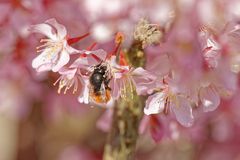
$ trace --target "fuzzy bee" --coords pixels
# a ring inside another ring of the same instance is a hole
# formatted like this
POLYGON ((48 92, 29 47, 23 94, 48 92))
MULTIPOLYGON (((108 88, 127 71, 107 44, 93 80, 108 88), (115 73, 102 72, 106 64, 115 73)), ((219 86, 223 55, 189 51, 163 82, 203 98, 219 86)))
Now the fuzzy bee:
POLYGON ((111 79, 110 71, 108 65, 104 63, 101 63, 95 66, 93 71, 90 77, 90 97, 94 102, 99 103, 106 104, 111 98, 111 88, 109 87, 109 83, 111 79))

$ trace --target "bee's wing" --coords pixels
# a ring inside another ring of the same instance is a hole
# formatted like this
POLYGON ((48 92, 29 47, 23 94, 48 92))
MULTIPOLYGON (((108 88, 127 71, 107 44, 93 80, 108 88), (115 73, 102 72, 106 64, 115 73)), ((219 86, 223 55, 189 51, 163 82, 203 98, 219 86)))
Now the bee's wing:
POLYGON ((101 95, 104 100, 106 100, 107 99, 106 94, 106 88, 104 82, 102 82, 100 89, 101 95))
POLYGON ((106 92, 104 91, 106 91, 104 82, 101 83, 100 91, 102 94, 106 92))

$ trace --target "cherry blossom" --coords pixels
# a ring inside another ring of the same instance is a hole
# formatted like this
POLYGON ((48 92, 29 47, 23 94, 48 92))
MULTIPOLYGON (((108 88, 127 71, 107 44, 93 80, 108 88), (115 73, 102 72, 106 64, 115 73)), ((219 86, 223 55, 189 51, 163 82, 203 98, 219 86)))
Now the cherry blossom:
POLYGON ((221 54, 220 56, 221 49, 220 44, 214 39, 213 35, 212 35, 206 31, 202 31, 201 35, 203 39, 204 37, 203 44, 203 55, 204 59, 207 64, 209 68, 216 68, 218 66, 218 62, 220 58, 221 54))
POLYGON ((67 32, 65 27, 57 22, 55 19, 50 19, 41 24, 31 26, 28 31, 40 33, 48 37, 49 38, 43 39, 39 40, 41 41, 39 42, 44 43, 38 47, 37 46, 37 51, 41 54, 35 58, 32 62, 32 67, 36 69, 39 72, 53 70, 51 71, 56 72, 58 71, 65 65, 69 62, 70 58, 70 54, 78 53, 79 51, 75 49, 68 45, 67 40, 67 32))
POLYGON ((66 94, 67 90, 71 88, 72 86, 73 88, 73 93, 75 93, 77 91, 78 87, 78 81, 79 81, 77 76, 76 75, 77 69, 75 68, 71 69, 63 69, 59 71, 59 75, 60 73, 61 75, 54 84, 55 86, 58 82, 59 84, 58 92, 59 94, 64 87, 65 87, 64 94, 66 94))
POLYGON ((174 82, 171 80, 161 88, 155 88, 156 92, 149 96, 147 100, 146 101, 146 105, 144 109, 144 113, 147 115, 154 114, 163 113, 167 114, 170 111, 175 114, 176 118, 179 122, 181 124, 184 126, 188 127, 192 125, 193 123, 193 116, 191 102, 187 97, 187 95, 181 92, 174 82))

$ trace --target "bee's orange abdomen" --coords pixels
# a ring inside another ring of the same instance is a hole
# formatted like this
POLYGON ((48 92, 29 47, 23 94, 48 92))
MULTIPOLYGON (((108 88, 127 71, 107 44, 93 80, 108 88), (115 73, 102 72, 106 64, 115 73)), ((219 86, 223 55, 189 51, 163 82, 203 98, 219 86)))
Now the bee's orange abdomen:
POLYGON ((105 95, 97 94, 98 93, 93 93, 90 95, 93 101, 95 101, 97 103, 107 103, 111 98, 111 94, 109 89, 107 89, 105 93, 105 95))

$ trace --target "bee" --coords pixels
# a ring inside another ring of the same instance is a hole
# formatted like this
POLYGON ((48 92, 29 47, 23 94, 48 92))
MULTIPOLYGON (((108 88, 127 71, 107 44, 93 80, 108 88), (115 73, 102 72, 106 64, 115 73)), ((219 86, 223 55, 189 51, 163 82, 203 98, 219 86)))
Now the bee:
POLYGON ((111 98, 111 88, 109 87, 109 83, 111 79, 111 77, 110 73, 109 68, 106 64, 102 63, 99 64, 95 66, 93 71, 90 77, 90 96, 93 101, 97 103, 99 103, 106 104, 111 98))

